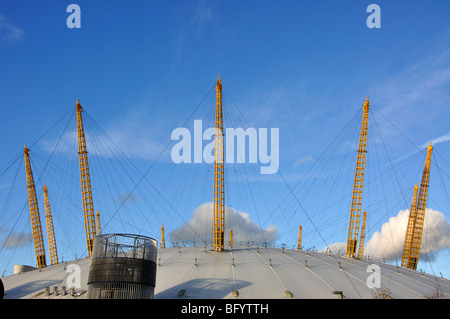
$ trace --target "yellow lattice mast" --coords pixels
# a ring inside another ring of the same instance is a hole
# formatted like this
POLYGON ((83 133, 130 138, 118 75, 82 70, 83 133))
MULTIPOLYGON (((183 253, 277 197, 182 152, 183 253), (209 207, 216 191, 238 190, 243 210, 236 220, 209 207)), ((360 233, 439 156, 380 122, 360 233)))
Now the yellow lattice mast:
POLYGON ((346 256, 352 258, 356 258, 356 251, 359 233, 359 228, 363 193, 365 166, 367 143, 368 118, 369 108, 369 99, 367 97, 363 107, 363 115, 358 149, 357 154, 357 159, 355 171, 355 175, 352 196, 352 200, 348 233, 346 252, 346 256))
POLYGON ((52 215, 50 207, 50 205, 48 197, 48 189, 46 185, 44 185, 43 188, 44 193, 45 213, 46 224, 47 232, 48 244, 49 248, 50 260, 51 265, 55 265, 58 264, 58 257, 56 244, 54 231, 53 224, 52 215))
POLYGON ((85 228, 87 246, 89 258, 92 254, 93 246, 93 242, 96 234, 95 221, 90 176, 87 153, 85 136, 82 118, 82 107, 77 99, 76 107, 77 115, 78 146, 80 173, 81 186, 83 207, 85 228))
POLYGON ((161 249, 164 249, 165 247, 165 238, 164 231, 164 227, 162 224, 161 229, 161 241, 160 246, 161 244, 161 249))
POLYGON ((96 236, 100 236, 102 232, 101 232, 100 215, 98 209, 96 212, 96 236))
POLYGON ((230 232, 230 236, 229 243, 230 248, 233 248, 233 231, 231 228, 230 232))
POLYGON ((363 214, 363 219, 361 227, 360 242, 359 241, 358 259, 364 259, 364 255, 365 239, 366 221, 367 213, 365 210, 363 214))
POLYGON ((216 86, 216 102, 215 125, 214 168, 214 200, 213 204, 214 208, 213 217, 213 239, 214 251, 223 251, 224 247, 224 208, 225 210, 224 201, 224 151, 223 124, 222 101, 222 87, 220 75, 219 74, 216 86))
POLYGON ((412 233, 407 266, 408 268, 416 270, 419 258, 421 242, 422 238, 425 215, 429 182, 432 148, 431 142, 427 149, 427 154, 426 161, 424 169, 417 203, 416 212, 412 233))
POLYGON ((300 224, 299 229, 298 238, 297 249, 297 250, 301 250, 302 244, 302 227, 300 224))
POLYGON ((415 217, 416 216, 417 202, 417 196, 418 186, 417 183, 414 187, 413 199, 412 202, 409 215, 407 229, 405 237, 404 247, 403 251, 401 267, 407 267, 408 263, 412 237, 413 230, 415 217))
POLYGON ((27 181, 28 198, 30 214, 32 230, 33 239, 35 251, 37 266, 39 268, 46 267, 46 262, 44 245, 39 211, 34 181, 29 156, 29 150, 25 144, 24 149, 25 164, 27 181))

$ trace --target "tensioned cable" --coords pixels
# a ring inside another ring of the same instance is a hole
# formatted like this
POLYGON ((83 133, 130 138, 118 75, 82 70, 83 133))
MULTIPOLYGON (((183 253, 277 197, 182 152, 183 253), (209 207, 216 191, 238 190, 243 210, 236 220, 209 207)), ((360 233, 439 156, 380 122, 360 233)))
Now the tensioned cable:
MULTIPOLYGON (((388 122, 401 134, 418 150, 423 153, 425 153, 425 149, 427 148, 420 148, 415 144, 399 129, 387 118, 378 110, 377 110, 384 119, 388 122)), ((439 172, 441 172, 438 165, 437 164, 435 160, 434 163, 438 169, 439 172)), ((433 150, 433 154, 435 151, 436 150, 433 150)), ((442 173, 446 174, 445 172, 442 173)), ((448 198, 448 193, 447 196, 448 198)))
MULTIPOLYGON (((302 210, 307 217, 311 224, 314 228, 319 236, 322 240, 327 247, 328 245, 326 241, 318 230, 315 224, 312 220, 308 213, 306 211, 301 203, 293 191, 293 190, 289 185, 280 170, 278 168, 278 173, 288 188, 289 188, 290 194, 292 194, 302 210)), ((356 287, 350 279, 347 273, 344 271, 345 274, 347 278, 351 284, 357 292, 360 297, 362 297, 356 287)), ((249 127, 250 125, 237 106, 234 102, 234 101, 231 97, 231 99, 242 116, 246 122, 249 127)), ((333 254, 331 255, 337 260, 336 256, 333 254)))
MULTIPOLYGON (((384 199, 384 207, 386 210, 385 214, 380 218, 383 219, 387 214, 388 216, 389 212, 387 206, 386 197, 386 193, 383 181, 382 180, 382 175, 380 172, 381 184, 381 189, 383 194, 382 198, 384 199)), ((372 115, 372 120, 374 124, 374 125, 378 132, 381 139, 382 144, 389 159, 392 168, 392 162, 386 149, 386 146, 380 132, 376 121, 372 115)), ((393 239, 394 237, 392 233, 391 225, 389 222, 388 227, 390 233, 391 239, 390 243, 393 247, 394 251, 398 251, 395 248, 395 244, 393 239)), ((375 146, 375 153, 379 170, 381 171, 380 164, 379 156, 377 148, 375 146)), ((394 170, 393 170, 396 178, 397 184, 398 184, 404 200, 406 205, 406 199, 400 186, 400 184, 396 174, 394 170)), ((395 256, 396 260, 397 262, 397 256, 395 256)))
MULTIPOLYGON (((252 201, 255 212, 256 214, 257 212, 257 208, 253 194, 251 190, 250 183, 248 179, 248 175, 244 164, 242 166, 246 180, 246 182, 249 187, 250 197, 252 201)), ((231 113, 228 107, 225 107, 225 112, 229 115, 227 120, 231 125, 227 126, 232 128, 237 126, 236 125, 238 123, 234 123, 234 119, 231 117, 231 113)), ((236 155, 244 158, 245 154, 245 148, 244 150, 240 149, 239 150, 235 149, 240 153, 236 155), (242 153, 243 151, 244 155, 242 153)), ((233 164, 235 175, 236 176, 237 176, 237 172, 236 168, 237 166, 233 157, 233 164)), ((264 237, 264 234, 261 227, 261 229, 260 229, 262 237, 264 237)), ((253 237, 252 237, 248 239, 251 241, 253 237)), ((257 214, 258 219, 259 221, 259 214, 257 214)), ((237 185, 241 184, 238 181, 237 185)), ((224 102, 227 99, 223 99, 224 102)), ((251 235, 254 236, 254 234, 251 235)), ((225 130, 225 125, 224 128, 225 130)))
MULTIPOLYGON (((108 225, 124 204, 128 200, 132 194, 142 182, 144 180, 148 181, 151 186, 154 186, 147 179, 146 177, 151 170, 165 152, 169 146, 172 142, 172 139, 163 149, 159 154, 152 164, 143 175, 140 171, 136 168, 134 164, 132 164, 136 169, 142 175, 138 182, 134 186, 133 188, 123 201, 121 202, 119 206, 112 215, 107 221, 102 228, 104 228, 108 225)), ((196 112, 200 106, 215 87, 213 86, 197 106, 194 110, 185 121, 182 126, 185 126, 190 119, 196 112)), ((58 285, 60 285, 66 278, 70 274, 66 274, 61 280, 58 285)), ((173 209, 176 214, 177 212, 170 203, 171 202, 166 201, 169 206, 173 209)), ((164 200, 166 200, 159 191, 155 187, 155 189, 164 200)), ((87 249, 86 247, 82 255, 82 256, 86 253, 87 249)), ((81 259, 77 259, 75 263, 76 264, 81 259)), ((122 152, 121 153, 129 160, 122 152)), ((187 223, 188 227, 191 226, 187 223)), ((196 234, 195 230, 192 231, 196 234)), ((111 141, 114 145, 115 143, 111 141)))
POLYGON ((298 182, 293 186, 291 191, 286 195, 280 203, 272 212, 269 216, 267 220, 272 217, 272 216, 281 205, 283 203, 289 198, 291 194, 300 184, 308 175, 314 171, 312 170, 316 168, 316 167, 322 160, 341 135, 342 134, 346 132, 347 126, 351 123, 356 119, 360 112, 361 111, 357 111, 353 116, 348 123, 338 134, 331 142, 326 148, 319 156, 319 157, 311 167, 304 173, 302 178, 300 178, 298 182))
MULTIPOLYGON (((112 219, 114 217, 131 195, 136 189, 139 185, 146 177, 151 170, 164 153, 172 142, 172 139, 163 149, 152 164, 142 176, 127 196, 122 202, 117 209, 112 215, 105 225, 104 227, 106 227, 112 219)), ((186 121, 184 122, 182 126, 185 126, 186 124, 189 120, 194 114, 213 89, 215 87, 212 87, 190 115, 186 121)))

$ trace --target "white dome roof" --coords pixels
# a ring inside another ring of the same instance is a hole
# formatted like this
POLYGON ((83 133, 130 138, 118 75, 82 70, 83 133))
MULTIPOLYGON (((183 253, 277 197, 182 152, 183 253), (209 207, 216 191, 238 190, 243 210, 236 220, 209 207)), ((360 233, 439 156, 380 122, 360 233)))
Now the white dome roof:
MULTIPOLYGON (((322 299, 341 298, 337 292, 342 292, 344 298, 369 299, 380 295, 382 290, 389 297, 396 299, 424 298, 450 295, 450 285, 449 280, 384 263, 372 263, 365 260, 350 259, 342 256, 334 256, 323 253, 274 248, 248 247, 238 247, 218 253, 213 251, 208 247, 180 247, 158 249, 155 299, 203 298, 220 299, 224 298, 267 299, 297 298, 322 299)), ((87 282, 90 258, 47 267, 41 270, 35 270, 2 278, 5 288, 5 299, 32 298, 74 298, 70 296, 61 296, 61 287, 66 286, 69 274, 66 270, 68 265, 76 263, 80 268, 81 287, 75 290, 79 298, 86 298, 87 282), (45 287, 49 287, 52 294, 54 286, 58 286, 58 296, 45 296, 43 292, 45 287)))

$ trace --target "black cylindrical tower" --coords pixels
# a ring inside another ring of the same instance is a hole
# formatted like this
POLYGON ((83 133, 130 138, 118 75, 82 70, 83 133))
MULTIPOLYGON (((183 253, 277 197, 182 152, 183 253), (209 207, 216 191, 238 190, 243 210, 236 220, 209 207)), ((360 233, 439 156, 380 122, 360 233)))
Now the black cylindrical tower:
POLYGON ((157 241, 152 238, 138 235, 126 234, 106 234, 95 237, 93 251, 88 280, 88 290, 87 297, 91 299, 152 299, 154 296, 154 291, 156 279, 156 269, 157 241))

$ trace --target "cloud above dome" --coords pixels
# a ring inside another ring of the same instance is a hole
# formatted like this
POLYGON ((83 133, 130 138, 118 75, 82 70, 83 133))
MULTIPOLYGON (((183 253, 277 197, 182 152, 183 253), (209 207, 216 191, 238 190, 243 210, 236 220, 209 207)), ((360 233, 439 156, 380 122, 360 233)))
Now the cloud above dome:
MULTIPOLYGON (((254 245, 263 245, 264 242, 270 244, 274 242, 278 235, 278 229, 275 225, 270 225, 266 228, 261 228, 258 224, 251 220, 250 214, 239 211, 231 207, 225 207, 225 247, 228 247, 230 230, 233 229, 233 241, 235 247, 241 244, 245 246, 249 242, 253 241, 254 245)), ((169 234, 170 242, 176 242, 193 243, 194 241, 199 244, 204 244, 205 240, 209 245, 213 238, 213 203, 209 202, 201 205, 195 209, 190 220, 174 230, 169 234)))

